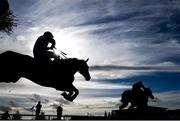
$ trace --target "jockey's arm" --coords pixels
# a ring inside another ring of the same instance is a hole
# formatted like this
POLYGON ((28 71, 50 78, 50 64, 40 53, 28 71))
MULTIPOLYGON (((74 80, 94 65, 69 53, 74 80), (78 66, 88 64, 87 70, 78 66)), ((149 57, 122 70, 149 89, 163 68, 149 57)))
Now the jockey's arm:
POLYGON ((138 82, 134 84, 133 84, 132 88, 133 90, 142 89, 143 89, 144 91, 145 87, 141 81, 138 82))
POLYGON ((145 87, 141 81, 139 82, 138 82, 140 86, 140 89, 141 87, 144 91, 145 87))
POLYGON ((144 90, 145 88, 145 87, 141 81, 141 86, 144 90))
POLYGON ((56 43, 54 39, 52 39, 50 43, 52 44, 51 47, 52 49, 55 48, 56 43))
POLYGON ((51 46, 46 48, 48 49, 46 50, 50 50, 51 48, 51 50, 55 48, 56 43, 54 39, 52 39, 48 42, 51 43, 51 46))

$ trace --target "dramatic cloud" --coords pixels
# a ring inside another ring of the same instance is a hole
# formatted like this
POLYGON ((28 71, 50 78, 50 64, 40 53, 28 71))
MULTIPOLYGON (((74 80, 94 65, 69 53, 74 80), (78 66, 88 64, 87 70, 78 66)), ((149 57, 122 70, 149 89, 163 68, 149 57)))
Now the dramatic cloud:
POLYGON ((170 110, 175 109, 179 109, 180 107, 179 99, 180 95, 180 92, 178 91, 169 91, 171 92, 156 93, 155 95, 158 100, 154 102, 153 101, 149 104, 156 106, 164 107, 168 107, 170 110))
POLYGON ((128 66, 122 66, 114 65, 110 65, 100 66, 96 65, 94 66, 93 66, 89 69, 92 71, 101 71, 105 70, 103 71, 119 70, 138 70, 136 71, 141 70, 145 70, 143 71, 147 70, 162 71, 167 72, 165 71, 175 72, 179 72, 180 70, 180 66, 178 65, 159 65, 155 66, 157 65, 151 66, 141 66, 137 67, 133 66, 135 67, 131 66, 132 67, 128 66))

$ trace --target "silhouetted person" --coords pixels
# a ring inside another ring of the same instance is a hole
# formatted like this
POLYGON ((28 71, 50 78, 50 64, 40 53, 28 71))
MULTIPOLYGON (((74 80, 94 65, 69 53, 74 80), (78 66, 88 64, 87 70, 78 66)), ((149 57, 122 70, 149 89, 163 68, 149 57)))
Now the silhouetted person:
POLYGON ((39 119, 39 116, 41 109, 42 106, 40 100, 36 106, 36 119, 39 119))
POLYGON ((58 106, 57 111, 57 120, 61 120, 63 109, 61 106, 58 106))
POLYGON ((10 119, 10 116, 8 111, 6 111, 2 116, 2 120, 6 120, 10 119))
POLYGON ((108 116, 106 111, 105 110, 104 117, 107 117, 108 116))
POLYGON ((55 59, 59 57, 53 52, 49 50, 53 50, 53 48, 55 48, 56 43, 54 39, 53 40, 53 36, 52 33, 47 31, 48 32, 46 32, 36 40, 33 50, 34 58, 38 60, 38 61, 45 62, 49 62, 51 58, 54 58, 55 59), (50 48, 49 46, 48 48, 49 44, 51 44, 50 48))
POLYGON ((9 10, 9 4, 7 0, 0 0, 0 16, 2 16, 8 12, 9 10))

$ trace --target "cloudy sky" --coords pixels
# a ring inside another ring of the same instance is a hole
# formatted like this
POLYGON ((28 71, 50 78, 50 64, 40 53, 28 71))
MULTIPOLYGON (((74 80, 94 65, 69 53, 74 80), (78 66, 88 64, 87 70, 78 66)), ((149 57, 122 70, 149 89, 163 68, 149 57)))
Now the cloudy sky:
POLYGON ((77 74, 74 84, 80 91, 80 93, 73 103, 66 101, 60 96, 61 92, 54 89, 40 86, 26 79, 22 78, 16 83, 12 83, 8 84, 4 83, 0 83, 0 110, 3 111, 7 109, 12 110, 19 109, 21 112, 32 113, 29 108, 36 104, 38 100, 42 100, 43 109, 46 114, 53 114, 57 105, 63 104, 64 114, 87 114, 88 112, 94 115, 100 115, 112 110, 118 109, 119 100, 123 91, 131 88, 132 84, 138 81, 142 81, 146 87, 151 87, 157 100, 150 100, 149 105, 166 107, 170 109, 180 108, 180 55, 179 57, 180 49, 180 2, 177 0, 153 0, 149 1, 145 0, 9 0, 10 6, 16 18, 19 25, 14 29, 14 33, 9 36, 1 32, 0 45, 0 51, 1 53, 7 50, 11 50, 32 56, 32 52, 33 46, 37 38, 42 35, 45 31, 51 31, 57 43, 57 48, 67 53, 68 58, 75 57, 81 59, 91 58, 88 63, 90 67, 90 71, 92 78, 89 82, 84 81, 83 77, 77 74))

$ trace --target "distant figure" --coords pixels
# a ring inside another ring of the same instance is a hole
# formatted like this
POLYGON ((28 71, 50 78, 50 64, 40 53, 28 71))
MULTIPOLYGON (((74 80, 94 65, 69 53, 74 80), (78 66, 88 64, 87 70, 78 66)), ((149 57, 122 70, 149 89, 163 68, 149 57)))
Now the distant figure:
POLYGON ((10 118, 9 112, 7 110, 2 116, 2 120, 9 120, 10 118))
POLYGON ((108 117, 107 112, 105 110, 104 117, 108 117))
POLYGON ((139 109, 146 109, 148 106, 148 97, 152 98, 153 100, 154 98, 154 97, 151 90, 150 89, 150 88, 143 87, 145 86, 141 83, 143 82, 139 82, 134 84, 133 83, 133 87, 132 90, 128 90, 123 92, 121 100, 122 104, 119 108, 121 110, 127 106, 129 102, 130 104, 131 102, 131 107, 130 105, 129 109, 133 109, 135 107, 139 109))
POLYGON ((42 106, 40 100, 36 106, 36 119, 39 119, 39 116, 41 109, 42 106))
POLYGON ((58 106, 57 111, 57 120, 61 120, 63 109, 61 106, 58 106))
POLYGON ((56 43, 54 39, 53 40, 53 36, 52 33, 47 31, 48 32, 46 32, 36 40, 33 50, 34 58, 38 60, 39 61, 43 62, 47 62, 51 61, 51 58, 55 59, 59 57, 53 52, 49 50, 53 50, 53 48, 55 48, 56 43), (51 44, 50 48, 49 45, 49 44, 51 44))
POLYGON ((15 120, 21 120, 21 117, 19 112, 18 109, 14 115, 13 115, 12 119, 15 120))
POLYGON ((0 0, 0 16, 2 16, 8 12, 9 10, 9 4, 7 0, 0 0))

